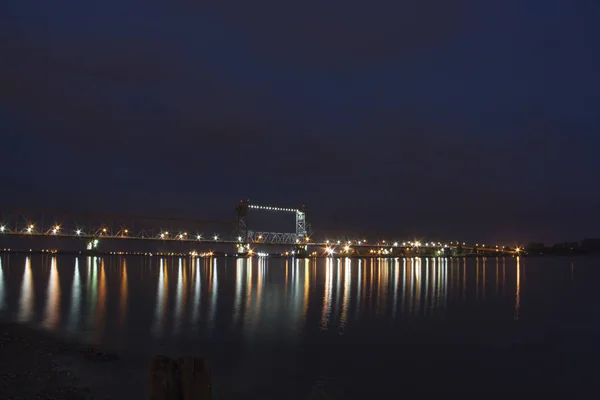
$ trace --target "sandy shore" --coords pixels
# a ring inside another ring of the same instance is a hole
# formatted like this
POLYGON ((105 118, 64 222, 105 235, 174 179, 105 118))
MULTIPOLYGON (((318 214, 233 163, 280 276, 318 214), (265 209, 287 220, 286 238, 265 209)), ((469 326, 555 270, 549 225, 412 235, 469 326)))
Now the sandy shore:
POLYGON ((137 369, 132 375, 118 355, 98 349, 61 339, 34 329, 11 323, 0 323, 0 399, 96 399, 147 398, 141 385, 146 371, 137 369))

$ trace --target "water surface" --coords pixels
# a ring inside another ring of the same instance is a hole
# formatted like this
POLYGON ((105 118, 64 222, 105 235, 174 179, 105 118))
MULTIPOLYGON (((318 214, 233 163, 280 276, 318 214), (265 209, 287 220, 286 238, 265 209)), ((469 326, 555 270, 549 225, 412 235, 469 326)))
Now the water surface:
POLYGON ((366 395, 402 395, 408 392, 445 391, 574 391, 584 387, 597 367, 587 363, 600 352, 596 337, 600 330, 599 261, 592 258, 521 259, 517 258, 432 258, 363 260, 335 259, 304 260, 256 259, 251 260, 174 258, 31 256, 4 255, 0 259, 0 316, 58 334, 112 349, 144 362, 158 352, 172 356, 199 355, 208 358, 213 371, 216 398, 362 398, 366 395))

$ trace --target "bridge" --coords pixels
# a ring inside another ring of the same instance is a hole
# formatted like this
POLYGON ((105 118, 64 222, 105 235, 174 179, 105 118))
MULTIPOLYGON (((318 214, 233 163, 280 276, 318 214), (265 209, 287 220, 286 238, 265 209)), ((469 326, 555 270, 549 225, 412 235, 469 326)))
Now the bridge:
POLYGON ((104 240, 172 243, 177 242, 206 248, 217 244, 230 245, 237 256, 251 256, 258 253, 255 248, 284 248, 277 254, 292 256, 349 256, 372 257, 429 256, 458 256, 484 254, 491 255, 516 255, 523 252, 518 246, 490 246, 460 242, 436 242, 420 240, 375 240, 348 238, 314 238, 307 223, 305 206, 289 207, 256 204, 241 200, 235 208, 237 221, 214 221, 132 215, 75 212, 51 210, 33 210, 15 209, 3 212, 0 221, 0 237, 49 237, 67 239, 78 239, 85 242, 85 251, 97 251, 104 240), (277 232, 254 230, 247 220, 252 212, 262 212, 292 215, 295 221, 295 229, 291 232, 277 232), (48 224, 49 215, 52 222, 48 224))

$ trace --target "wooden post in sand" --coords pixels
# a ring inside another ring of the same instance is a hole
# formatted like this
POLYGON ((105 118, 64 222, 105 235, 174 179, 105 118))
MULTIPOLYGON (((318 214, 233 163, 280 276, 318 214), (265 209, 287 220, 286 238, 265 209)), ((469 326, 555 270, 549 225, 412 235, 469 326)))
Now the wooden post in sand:
POLYGON ((207 369, 203 359, 191 357, 173 360, 165 356, 156 356, 151 360, 150 367, 150 400, 211 400, 211 391, 210 374, 207 369))

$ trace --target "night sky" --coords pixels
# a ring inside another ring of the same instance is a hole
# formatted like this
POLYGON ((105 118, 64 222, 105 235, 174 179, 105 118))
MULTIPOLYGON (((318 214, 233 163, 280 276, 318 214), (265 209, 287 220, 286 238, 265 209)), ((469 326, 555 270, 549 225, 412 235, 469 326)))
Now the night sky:
POLYGON ((338 228, 371 234, 512 242, 574 240, 600 235, 599 135, 600 83, 600 2, 593 0, 510 0, 302 1, 91 1, 3 0, 0 5, 0 87, 1 205, 222 219, 234 218, 234 205, 243 197, 258 203, 308 206, 308 218, 316 231, 338 228))

